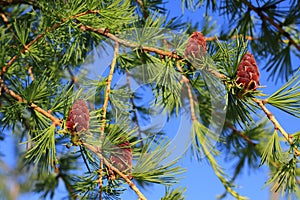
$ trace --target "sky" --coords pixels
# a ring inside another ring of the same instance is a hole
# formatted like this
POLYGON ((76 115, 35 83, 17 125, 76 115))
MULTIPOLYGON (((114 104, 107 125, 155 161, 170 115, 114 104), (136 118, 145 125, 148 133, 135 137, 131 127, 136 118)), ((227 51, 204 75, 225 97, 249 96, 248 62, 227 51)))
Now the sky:
MULTIPOLYGON (((206 199, 207 200, 216 199, 216 196, 221 194, 225 191, 223 186, 214 173, 209 164, 205 160, 202 162, 192 161, 188 156, 184 159, 179 161, 179 165, 187 169, 187 172, 184 174, 185 178, 181 180, 178 186, 187 187, 186 195, 188 200, 206 199)), ((245 170, 237 179, 235 183, 238 185, 237 191, 242 195, 249 197, 249 199, 260 199, 264 200, 269 198, 269 188, 263 188, 265 182, 268 178, 268 169, 264 166, 254 171, 245 170)), ((297 119, 269 106, 268 106, 278 119, 278 120, 287 131, 291 133, 299 130, 299 123, 297 119)), ((260 83, 266 87, 262 89, 265 94, 271 94, 279 88, 282 84, 280 81, 275 85, 273 82, 267 81, 268 73, 261 70, 261 76, 260 83)), ((165 188, 161 186, 155 185, 142 191, 149 200, 158 200, 163 196, 165 188)), ((171 3, 166 3, 166 8, 170 11, 169 18, 176 16, 180 16, 182 12, 181 4, 179 0, 177 1, 170 1, 171 3)), ((201 19, 203 19, 204 9, 200 9, 195 12, 185 10, 183 20, 187 19, 192 19, 194 23, 199 22, 201 26, 201 19)), ((94 64, 87 66, 91 69, 96 66, 103 65, 101 66, 109 65, 110 60, 97 57, 96 56, 94 64)), ((218 163, 223 167, 226 172, 232 173, 234 169, 232 169, 233 163, 227 163, 220 158, 218 163)), ((174 127, 181 133, 180 128, 187 129, 188 125, 181 118, 182 122, 173 122, 174 127)), ((136 199, 136 195, 130 188, 124 195, 124 200, 136 199)), ((12 146, 5 147, 0 145, 0 151, 3 151, 9 155, 13 154, 14 150, 12 146)), ((66 195, 65 189, 62 185, 59 189, 57 194, 54 199, 60 199, 66 195)), ((39 195, 28 194, 20 197, 19 200, 32 199, 38 199, 39 195)), ((151 120, 155 124, 163 121, 162 128, 165 124, 165 116, 159 116, 155 119, 151 120)), ((6 155, 5 160, 13 166, 14 164, 14 159, 6 155)), ((217 19, 217 28, 223 26, 222 19, 217 19)), ((262 60, 258 60, 259 67, 263 66, 266 63, 262 60)), ((12 138, 7 136, 5 140, 8 144, 12 142, 12 138)), ((229 195, 223 199, 228 200, 235 199, 229 195)), ((95 75, 103 73, 98 70, 95 70, 95 75)), ((176 146, 178 141, 174 141, 173 145, 176 146)), ((176 137, 181 139, 177 134, 176 137)))

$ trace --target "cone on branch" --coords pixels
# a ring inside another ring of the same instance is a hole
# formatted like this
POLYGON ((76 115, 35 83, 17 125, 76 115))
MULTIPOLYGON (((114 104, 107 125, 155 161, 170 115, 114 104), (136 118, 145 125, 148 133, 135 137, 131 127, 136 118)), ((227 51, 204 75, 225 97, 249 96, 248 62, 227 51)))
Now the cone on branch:
POLYGON ((87 130, 88 130, 90 117, 89 115, 89 111, 85 101, 83 100, 78 100, 76 101, 75 101, 70 110, 69 114, 67 118, 66 125, 67 129, 73 133, 76 132, 81 132, 87 130))
POLYGON ((185 57, 189 59, 193 59, 200 58, 205 54, 207 50, 206 49, 206 40, 202 33, 200 32, 193 32, 188 41, 188 43, 185 50, 185 57))
MULTIPOLYGON (((114 147, 111 154, 110 159, 111 164, 115 167, 120 171, 131 176, 130 173, 131 173, 132 165, 132 151, 130 142, 128 140, 121 143, 114 147)), ((114 173, 112 172, 110 172, 110 179, 115 179, 114 173)))
POLYGON ((253 55, 249 52, 247 52, 242 59, 238 67, 237 72, 236 79, 236 83, 241 86, 246 90, 256 90, 259 86, 260 85, 259 81, 260 75, 257 64, 253 55))

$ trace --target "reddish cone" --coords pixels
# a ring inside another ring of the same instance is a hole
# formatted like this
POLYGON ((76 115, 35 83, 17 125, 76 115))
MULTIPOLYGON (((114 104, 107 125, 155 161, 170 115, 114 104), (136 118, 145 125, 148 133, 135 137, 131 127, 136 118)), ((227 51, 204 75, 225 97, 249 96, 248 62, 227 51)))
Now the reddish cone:
POLYGON ((89 124, 89 118, 90 120, 89 111, 87 106, 84 100, 77 100, 73 105, 69 113, 66 123, 66 127, 72 132, 78 132, 86 130, 88 130, 89 124))
POLYGON ((119 171, 124 172, 131 170, 132 166, 132 150, 130 146, 130 142, 128 141, 126 141, 120 144, 115 147, 110 158, 112 165, 116 167, 119 171))
POLYGON ((236 81, 236 83, 244 87, 245 89, 250 90, 256 90, 256 88, 260 85, 259 80, 260 74, 254 57, 251 53, 247 52, 244 56, 238 67, 236 81))
POLYGON ((202 33, 200 32, 193 32, 191 36, 188 41, 188 43, 185 50, 185 57, 189 58, 190 57, 195 58, 199 58, 204 55, 204 54, 206 51, 206 40, 202 33))

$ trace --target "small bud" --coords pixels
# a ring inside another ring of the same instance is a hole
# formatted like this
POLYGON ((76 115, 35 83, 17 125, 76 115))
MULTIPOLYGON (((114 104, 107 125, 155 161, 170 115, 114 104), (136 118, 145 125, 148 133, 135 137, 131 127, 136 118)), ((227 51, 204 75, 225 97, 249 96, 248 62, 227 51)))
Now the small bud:
POLYGON ((245 89, 250 90, 256 90, 259 85, 260 85, 259 80, 260 74, 254 57, 251 53, 247 52, 244 56, 238 67, 237 72, 236 83, 244 87, 245 89))
POLYGON ((88 130, 90 117, 88 108, 84 100, 77 100, 73 105, 71 108, 71 109, 67 118, 66 125, 67 128, 72 132, 80 132, 86 130, 88 130))

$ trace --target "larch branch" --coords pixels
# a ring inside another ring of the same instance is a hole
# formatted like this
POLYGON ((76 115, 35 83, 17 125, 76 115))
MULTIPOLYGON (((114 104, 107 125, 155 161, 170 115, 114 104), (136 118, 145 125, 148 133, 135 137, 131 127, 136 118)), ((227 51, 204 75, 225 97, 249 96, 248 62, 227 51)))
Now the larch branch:
POLYGON ((113 34, 109 33, 105 28, 95 28, 91 26, 82 24, 80 28, 84 31, 90 31, 107 37, 114 41, 127 47, 134 48, 138 48, 148 52, 152 52, 160 55, 167 56, 171 58, 180 59, 184 59, 179 55, 174 53, 174 52, 162 50, 157 48, 146 46, 140 46, 140 45, 135 43, 131 43, 118 37, 113 34))
POLYGON ((82 145, 88 149, 92 152, 96 154, 100 159, 102 159, 105 165, 112 170, 122 177, 134 192, 138 195, 139 199, 144 200, 146 200, 146 198, 133 182, 123 173, 121 172, 115 167, 108 162, 103 156, 100 152, 100 150, 96 147, 90 144, 83 141, 82 144, 82 145))
MULTIPOLYGON (((81 25, 81 29, 85 31, 86 30, 88 30, 105 36, 127 47, 135 48, 139 48, 143 50, 155 53, 164 56, 168 56, 175 59, 179 60, 183 59, 182 57, 173 52, 161 50, 153 47, 141 46, 140 45, 128 42, 125 40, 121 39, 110 33, 107 33, 105 29, 97 29, 87 25, 81 25)), ((276 128, 280 131, 286 140, 292 145, 292 140, 289 136, 281 126, 274 116, 267 109, 264 105, 262 101, 257 99, 253 99, 263 110, 268 117, 273 123, 275 127, 276 128)), ((219 78, 224 80, 228 77, 212 69, 207 69, 207 71, 219 78)), ((192 113, 194 112, 192 108, 191 109, 192 115, 192 119, 195 119, 195 115, 192 113)), ((295 149, 295 153, 299 156, 300 154, 299 150, 295 149)), ((187 91, 189 92, 189 99, 191 95, 190 96, 191 91, 187 91)), ((188 80, 184 79, 182 80, 185 82, 188 80)), ((189 103, 193 103, 193 100, 192 102, 189 103)), ((226 84, 226 82, 223 83, 226 84)), ((180 67, 179 70, 180 72, 180 67)))
MULTIPOLYGON (((77 14, 77 15, 64 19, 61 20, 62 22, 54 24, 53 26, 45 30, 45 33, 40 34, 36 36, 33 40, 31 40, 28 44, 24 45, 23 49, 21 49, 20 53, 22 54, 26 53, 27 50, 35 43, 46 35, 46 33, 52 31, 56 29, 60 26, 65 22, 69 20, 70 19, 74 19, 84 15, 97 13, 100 11, 96 10, 89 10, 91 11, 86 11, 82 13, 77 14)), ((12 65, 17 59, 20 56, 17 54, 10 59, 6 65, 2 66, 0 73, 0 77, 1 76, 7 71, 8 67, 12 65)))
POLYGON ((196 121, 197 119, 195 112, 195 105, 192 93, 191 86, 189 83, 189 79, 185 76, 183 75, 183 71, 179 63, 177 61, 176 66, 178 70, 178 71, 182 73, 182 78, 181 82, 185 84, 187 88, 188 96, 190 104, 191 118, 192 122, 196 121))
MULTIPOLYGON (((115 167, 110 164, 100 153, 100 152, 97 147, 91 145, 85 142, 81 142, 83 143, 81 144, 90 150, 94 153, 101 159, 103 159, 104 164, 110 168, 112 170, 121 176, 127 183, 131 188, 134 192, 135 191, 141 200, 146 200, 145 196, 141 193, 134 183, 124 174, 121 172, 115 167)), ((42 114, 48 118, 53 122, 53 124, 61 127, 62 125, 61 121, 57 118, 45 110, 44 110, 35 104, 33 103, 29 103, 29 106, 38 112, 42 114)), ((5 92, 21 103, 28 103, 27 101, 23 99, 20 95, 16 94, 15 92, 11 90, 4 84, 3 83, 3 88, 4 92, 5 92)))
POLYGON ((251 11, 252 10, 257 13, 257 14, 263 21, 267 21, 276 28, 279 32, 280 33, 287 38, 292 45, 295 46, 298 51, 300 51, 300 45, 298 45, 296 41, 292 38, 290 34, 282 28, 281 24, 275 22, 272 18, 265 14, 264 14, 262 10, 256 7, 246 0, 242 0, 248 7, 251 11))
MULTIPOLYGON (((293 145, 293 141, 289 134, 286 132, 280 124, 275 117, 272 112, 267 109, 263 100, 255 99, 257 98, 252 98, 252 99, 264 112, 270 121, 273 123, 275 130, 279 130, 280 132, 288 143, 291 145, 293 145)), ((294 148, 294 151, 297 156, 300 156, 300 151, 298 149, 294 148)))
POLYGON ((62 126, 62 124, 60 120, 52 115, 48 112, 45 110, 41 108, 37 105, 31 102, 28 102, 19 95, 12 90, 10 89, 2 82, 2 87, 4 91, 5 92, 15 99, 19 101, 17 102, 24 103, 28 103, 31 108, 42 114, 48 118, 53 122, 53 125, 62 126))
MULTIPOLYGON (((110 67, 110 71, 108 77, 105 92, 104 97, 104 101, 102 109, 103 110, 102 117, 102 124, 100 128, 100 141, 102 141, 104 137, 104 132, 106 124, 106 116, 109 99, 109 97, 111 89, 111 84, 113 76, 117 58, 119 50, 119 43, 117 42, 115 42, 114 50, 114 54, 112 62, 110 67)), ((102 178, 103 176, 103 160, 104 159, 100 158, 100 166, 98 182, 99 182, 99 200, 102 200, 102 192, 103 182, 102 178)))
POLYGON ((245 141, 254 146, 256 146, 256 143, 251 140, 247 135, 243 134, 243 132, 235 128, 231 123, 227 122, 225 122, 227 127, 231 129, 233 132, 234 133, 238 135, 244 139, 245 141))

